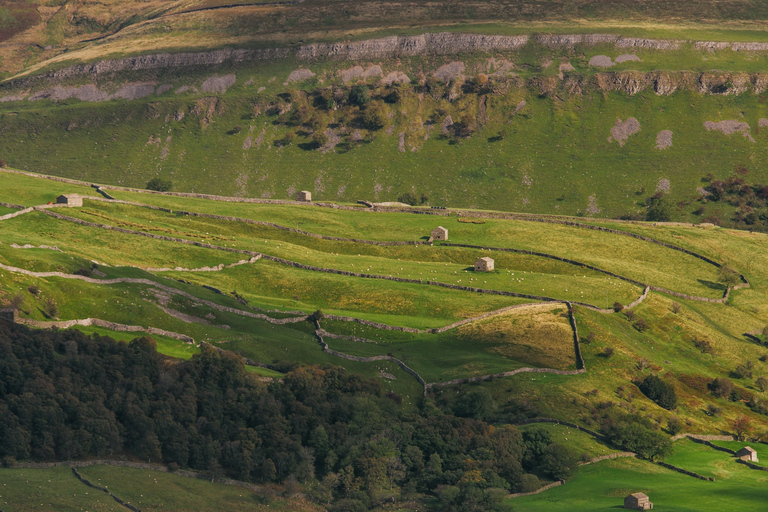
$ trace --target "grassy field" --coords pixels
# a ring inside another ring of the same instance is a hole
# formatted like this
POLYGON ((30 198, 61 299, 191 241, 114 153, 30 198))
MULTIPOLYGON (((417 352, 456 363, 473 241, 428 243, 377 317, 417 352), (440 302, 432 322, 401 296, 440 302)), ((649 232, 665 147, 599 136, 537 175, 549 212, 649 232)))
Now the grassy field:
MULTIPOLYGON (((236 84, 217 98, 168 93, 128 102, 86 103, 76 101, 11 103, 3 107, 7 128, 0 150, 9 164, 30 170, 109 183, 142 187, 155 175, 172 180, 176 190, 285 199, 302 189, 312 190, 316 198, 328 200, 393 200, 405 192, 426 193, 431 204, 604 217, 644 213, 644 200, 655 192, 662 179, 670 181, 669 197, 676 220, 692 220, 719 215, 728 221, 731 206, 708 205, 705 215, 696 216, 701 178, 710 173, 719 180, 732 175, 736 167, 747 167, 750 180, 763 183, 768 176, 757 163, 766 156, 765 129, 758 124, 768 113, 758 94, 701 94, 684 86, 697 80, 678 71, 705 72, 734 84, 735 74, 764 70, 767 57, 763 53, 695 50, 690 44, 677 51, 632 50, 604 46, 551 49, 532 43, 506 56, 519 78, 499 92, 485 96, 465 92, 451 102, 407 87, 400 102, 383 106, 391 118, 384 129, 370 133, 358 123, 359 111, 319 111, 342 143, 326 153, 311 149, 311 129, 286 125, 280 118, 262 113, 282 94, 297 89, 312 92, 331 83, 340 86, 338 73, 353 64, 320 61, 306 64, 317 75, 308 81, 282 85, 293 70, 305 64, 291 60, 218 68, 216 74, 236 73, 236 84), (646 72, 662 73, 680 88, 672 95, 656 95, 651 87, 631 95, 602 84, 588 58, 602 54, 614 57, 630 51, 641 60, 621 63, 609 70, 629 73, 628 82, 646 72), (439 129, 448 114, 455 122, 467 114, 476 119, 476 133, 454 145, 439 129), (706 130, 703 123, 732 119, 748 124, 751 138, 706 130), (617 120, 638 119, 641 129, 621 144, 608 140, 617 120), (673 131, 673 146, 656 150, 656 136, 661 130, 673 131), (558 64, 566 59, 575 68, 571 81, 558 79, 558 64), (294 143, 278 148, 287 132, 298 134, 294 143), (351 136, 356 130, 364 140, 357 142, 351 136), (31 140, 39 151, 26 150, 31 140), (402 152, 399 143, 401 132, 405 140, 402 152), (512 115, 524 99, 525 106, 512 115)), ((435 70, 450 59, 425 56, 397 63, 384 62, 384 71, 399 70, 415 76, 420 69, 435 70)), ((198 70, 187 76, 146 76, 177 88, 183 85, 198 87, 212 73, 198 70)), ((460 56, 467 76, 490 71, 487 55, 460 56)))
MULTIPOLYGON (((224 508, 235 512, 276 510, 281 511, 311 511, 319 509, 303 500, 275 498, 266 493, 258 494, 243 488, 160 472, 147 470, 106 466, 88 466, 79 470, 84 477, 98 485, 109 488, 113 494, 145 511, 155 511, 200 512, 224 508)), ((10 512, 45 511, 79 512, 84 510, 95 511, 120 511, 125 509, 106 494, 87 486, 76 479, 68 466, 46 469, 0 469, 1 502, 3 510, 10 512)))
POLYGON ((563 507, 576 511, 597 511, 621 508, 626 495, 636 492, 645 492, 654 504, 654 508, 678 512, 709 511, 758 511, 764 508, 765 491, 764 486, 768 478, 761 473, 727 460, 727 454, 707 448, 712 453, 698 453, 698 445, 682 447, 676 445, 675 449, 678 460, 691 463, 692 469, 704 466, 718 475, 714 483, 695 479, 644 461, 633 459, 620 459, 604 461, 580 468, 574 477, 564 485, 544 492, 538 495, 518 498, 509 501, 516 511, 539 511, 559 509, 563 507))
MULTIPOLYGON (((523 299, 304 270, 264 260, 215 272, 149 272, 123 265, 195 268, 233 262, 246 256, 78 225, 34 212, 4 222, 0 237, 0 262, 22 268, 73 272, 97 259, 107 278, 126 277, 148 279, 196 297, 167 294, 145 284, 102 284, 62 278, 38 278, 2 271, 2 297, 7 301, 20 292, 23 316, 44 321, 47 298, 57 301, 59 319, 95 317, 122 323, 157 327, 181 333, 267 364, 287 362, 340 364, 365 375, 379 377, 384 387, 405 397, 406 404, 414 405, 422 390, 416 381, 392 362, 363 363, 344 360, 322 352, 308 321, 281 326, 216 308, 244 309, 231 292, 246 299, 250 306, 273 310, 273 317, 287 316, 278 311, 323 312, 421 329, 435 328, 507 306, 531 302, 523 299), (12 248, 10 244, 55 245, 62 251, 12 248), (38 286, 38 296, 29 292, 29 286, 38 286), (221 289, 221 295, 200 285, 221 289)), ((768 371, 761 359, 766 349, 744 335, 768 324, 765 294, 766 236, 722 229, 703 229, 690 226, 603 222, 591 218, 590 223, 627 230, 693 250, 730 265, 747 276, 753 286, 733 293, 728 305, 666 297, 654 292, 633 311, 648 326, 642 328, 622 314, 603 314, 579 307, 575 308, 587 373, 573 376, 523 374, 485 384, 502 406, 512 398, 533 403, 541 415, 568 418, 595 427, 590 408, 605 401, 650 415, 662 428, 673 415, 683 419, 691 431, 728 430, 733 419, 745 413, 761 421, 741 403, 712 398, 705 386, 712 378, 729 375, 740 362, 754 361, 753 378, 733 379, 738 388, 762 398, 754 380, 768 371), (661 409, 637 391, 634 382, 651 372, 673 381, 681 402, 673 413, 661 409), (692 340, 707 339, 713 352, 702 354, 692 340), (722 408, 721 416, 711 417, 704 412, 711 402, 722 408)), ((459 283, 486 288, 540 294, 610 306, 616 300, 627 302, 638 296, 641 289, 580 267, 533 256, 436 246, 382 246, 320 239, 263 226, 171 214, 138 207, 85 200, 85 206, 56 211, 95 222, 243 250, 261 252, 320 267, 459 283), (481 253, 496 257, 498 272, 479 276, 464 270, 481 253)), ((311 206, 245 204, 137 193, 114 192, 118 197, 171 208, 261 220, 324 235, 380 240, 420 240, 437 224, 448 226, 451 241, 554 253, 675 290, 715 298, 723 292, 714 266, 684 253, 630 237, 576 227, 517 220, 487 219, 484 224, 461 223, 457 218, 341 210, 311 206)), ((322 326, 332 333, 362 337, 375 344, 328 337, 332 349, 362 357, 392 354, 432 382, 502 372, 525 366, 575 369, 572 338, 563 305, 556 303, 538 308, 525 308, 435 335, 382 330, 357 323, 322 320, 322 326)), ((63 191, 77 191, 57 182, 10 174, 2 200, 39 204, 63 191)), ((175 340, 158 338, 160 351, 174 357, 189 358, 198 349, 175 340)), ((86 332, 107 333, 102 329, 86 328, 86 332)), ((119 339, 131 339, 132 333, 121 333, 119 339)), ((280 376, 256 369, 261 376, 280 376)))

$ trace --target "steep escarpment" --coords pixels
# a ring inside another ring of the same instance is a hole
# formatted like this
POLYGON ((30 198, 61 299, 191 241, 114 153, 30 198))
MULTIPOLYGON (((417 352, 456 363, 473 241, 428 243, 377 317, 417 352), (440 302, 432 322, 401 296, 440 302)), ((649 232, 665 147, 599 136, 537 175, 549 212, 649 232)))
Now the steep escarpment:
MULTIPOLYGON (((572 49, 578 46, 610 45, 619 49, 633 48, 664 51, 677 50, 691 41, 626 37, 614 34, 579 34, 493 35, 445 32, 406 36, 394 36, 349 42, 305 44, 294 48, 280 47, 261 49, 223 49, 206 52, 158 53, 72 65, 30 77, 11 80, 22 87, 47 79, 58 80, 81 76, 95 77, 113 73, 175 68, 210 67, 227 63, 232 64, 290 58, 308 62, 324 59, 344 60, 383 59, 432 55, 446 55, 476 53, 490 53, 517 50, 530 43, 553 49, 572 49)), ((768 51, 768 43, 733 43, 700 41, 692 43, 698 50, 768 51)))

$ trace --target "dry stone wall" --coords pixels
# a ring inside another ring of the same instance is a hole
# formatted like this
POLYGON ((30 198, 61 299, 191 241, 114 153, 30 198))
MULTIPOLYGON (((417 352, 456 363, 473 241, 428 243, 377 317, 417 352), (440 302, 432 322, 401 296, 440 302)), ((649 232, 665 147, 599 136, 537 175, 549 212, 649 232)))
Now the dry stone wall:
POLYGON ((96 326, 119 332, 147 332, 151 334, 160 335, 180 340, 189 343, 194 343, 194 339, 186 335, 152 327, 146 327, 121 324, 96 318, 90 318, 61 321, 41 321, 25 318, 19 318, 18 323, 41 329, 55 328, 67 329, 77 325, 82 326, 96 326))
POLYGON ((568 370, 560 370, 548 368, 538 368, 524 367, 509 371, 487 375, 456 379, 444 382, 426 384, 428 388, 437 388, 451 385, 464 384, 472 382, 480 382, 505 377, 513 376, 520 373, 543 373, 561 375, 576 375, 586 373, 586 369, 568 370))
POLYGON ((112 493, 108 488, 97 485, 91 482, 85 478, 79 473, 75 467, 71 467, 71 470, 75 477, 87 486, 105 493, 115 500, 119 504, 133 512, 141 512, 141 510, 133 505, 123 500, 117 496, 112 493))
POLYGON ((508 495, 508 498, 514 498, 538 494, 545 491, 550 489, 564 484, 566 482, 563 480, 559 480, 552 483, 545 485, 538 489, 539 490, 523 493, 515 493, 508 495))
POLYGON ((400 360, 391 356, 385 355, 366 357, 355 356, 332 350, 325 341, 322 335, 323 331, 317 319, 313 319, 316 328, 315 335, 319 342, 324 352, 345 359, 360 362, 388 361, 396 363, 405 371, 414 377, 424 388, 423 392, 426 396, 427 384, 419 374, 400 360))
POLYGON ((539 423, 544 423, 559 424, 574 428, 590 435, 602 441, 606 441, 606 437, 597 432, 573 423, 566 421, 550 418, 531 418, 516 423, 516 425, 525 425, 539 423))
POLYGON ((246 482, 225 478, 216 478, 212 474, 190 470, 180 470, 170 471, 166 465, 123 460, 100 459, 90 460, 64 461, 40 463, 22 462, 16 463, 14 467, 21 469, 45 469, 64 466, 74 468, 80 468, 99 465, 149 470, 159 472, 170 473, 189 478, 197 478, 209 481, 215 481, 226 485, 237 486, 255 492, 262 492, 263 488, 259 486, 246 482))
POLYGON ((697 473, 675 466, 671 464, 660 461, 655 461, 655 464, 666 468, 679 473, 696 478, 701 480, 710 481, 715 481, 714 477, 706 477, 697 473))

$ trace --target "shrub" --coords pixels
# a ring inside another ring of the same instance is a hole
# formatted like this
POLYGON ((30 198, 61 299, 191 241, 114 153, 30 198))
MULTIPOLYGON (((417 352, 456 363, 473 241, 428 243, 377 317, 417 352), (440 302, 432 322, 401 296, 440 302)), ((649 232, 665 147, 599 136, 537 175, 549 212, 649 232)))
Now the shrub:
POLYGON ((638 387, 648 398, 652 400, 660 406, 668 410, 676 409, 677 401, 677 396, 673 386, 665 382, 656 375, 648 375, 641 383, 638 387))
POLYGON ((603 357, 608 358, 609 358, 614 355, 615 352, 613 348, 611 347, 606 347, 603 351, 602 353, 603 357))
POLYGON ((669 418, 667 424, 668 430, 671 435, 675 435, 679 434, 682 430, 684 426, 683 422, 681 421, 679 417, 674 416, 669 418))
POLYGON ((675 302, 674 304, 673 302, 672 309, 673 313, 678 314, 679 314, 682 308, 682 305, 679 303, 675 302))
POLYGON ((366 105, 370 100, 370 96, 368 87, 363 85, 357 85, 352 87, 349 96, 349 102, 355 105, 362 106, 366 105))
POLYGON ((86 267, 81 267, 74 272, 75 275, 79 275, 87 277, 91 277, 93 273, 91 269, 86 267))
POLYGON ((738 440, 742 440, 749 435, 752 429, 751 421, 748 417, 744 416, 740 416, 734 420, 732 424, 733 430, 738 440))
POLYGON ((720 398, 729 398, 734 390, 734 386, 732 382, 727 378, 715 378, 708 386, 713 395, 720 398))
POLYGON ((22 308, 24 302, 24 298, 21 292, 19 292, 10 299, 10 304, 11 308, 18 310, 22 308))
POLYGON ((315 148, 319 148, 323 146, 328 143, 329 138, 323 131, 318 131, 314 133, 312 139, 312 143, 315 148))
POLYGON ((43 308, 43 313, 50 318, 54 318, 58 317, 59 308, 56 302, 53 298, 49 297, 45 302, 43 308))
POLYGON ((706 339, 702 339, 694 338, 693 343, 697 349, 698 349, 703 353, 710 354, 714 352, 714 350, 710 342, 706 339))
POLYGON ((728 287, 732 287, 740 283, 741 281, 738 273, 727 265, 722 265, 718 270, 718 281, 724 284, 728 287))
POLYGON ((33 295, 37 296, 40 292, 40 288, 36 286, 33 285, 28 287, 28 291, 33 295))
POLYGON ((648 325, 646 321, 642 318, 637 318, 633 324, 636 330, 640 331, 641 332, 645 331, 648 327, 648 325))
POLYGON ((465 114, 458 122, 454 123, 452 127, 455 137, 460 138, 468 138, 475 132, 477 123, 475 117, 470 114, 465 114))
POLYGON ((751 369, 748 364, 738 364, 732 373, 736 378, 743 379, 747 379, 752 378, 753 374, 751 369))
POLYGON ((719 415, 722 411, 722 409, 714 404, 708 404, 707 408, 705 409, 705 413, 709 416, 710 416, 714 417, 719 415))
POLYGON ((663 459, 671 450, 671 442, 669 438, 659 432, 654 431, 649 420, 638 416, 627 416, 617 421, 607 421, 601 429, 611 443, 628 451, 633 451, 641 457, 651 460, 663 459))
POLYGON ((761 376, 757 378, 756 382, 755 382, 758 389, 762 392, 764 392, 768 390, 768 380, 765 376, 761 376))
POLYGON ((165 180, 159 177, 155 177, 148 181, 146 187, 147 190, 160 191, 162 192, 171 190, 172 186, 172 182, 169 180, 165 180))
POLYGON ((538 490, 541 486, 541 482, 537 476, 529 473, 525 473, 521 478, 520 481, 515 490, 522 493, 531 492, 538 490))
POLYGON ((568 447, 557 443, 552 443, 546 448, 542 457, 539 469, 542 473, 554 479, 564 479, 572 475, 574 469, 578 466, 579 456, 575 451, 568 447))
POLYGON ((324 313, 320 310, 318 309, 309 316, 309 320, 314 321, 319 321, 323 320, 324 316, 324 313))
POLYGON ((362 119, 364 127, 370 130, 379 130, 385 126, 387 119, 384 107, 380 102, 373 102, 366 107, 362 119))
POLYGON ((646 221, 657 222, 667 222, 671 220, 671 206, 667 200, 663 198, 658 198, 655 196, 649 200, 649 205, 646 217, 646 221))
POLYGON ((617 313, 623 310, 624 308, 624 306, 619 302, 614 302, 613 307, 614 312, 618 312, 617 313))

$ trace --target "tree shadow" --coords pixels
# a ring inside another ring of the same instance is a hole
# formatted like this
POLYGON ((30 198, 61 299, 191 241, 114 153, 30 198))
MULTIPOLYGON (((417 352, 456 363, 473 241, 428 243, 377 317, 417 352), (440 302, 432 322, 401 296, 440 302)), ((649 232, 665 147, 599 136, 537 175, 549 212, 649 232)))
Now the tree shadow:
POLYGON ((703 285, 711 289, 723 291, 725 291, 727 287, 724 284, 710 281, 701 279, 698 279, 698 282, 703 285))

